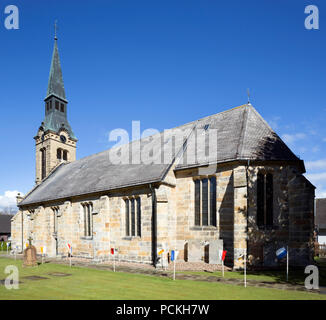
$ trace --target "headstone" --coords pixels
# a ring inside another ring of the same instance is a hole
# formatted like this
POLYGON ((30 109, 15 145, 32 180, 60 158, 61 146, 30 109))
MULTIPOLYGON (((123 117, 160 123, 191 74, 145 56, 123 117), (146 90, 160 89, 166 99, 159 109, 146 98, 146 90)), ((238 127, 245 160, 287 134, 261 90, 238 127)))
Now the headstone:
POLYGON ((36 250, 35 246, 32 245, 31 240, 33 239, 29 238, 29 244, 27 248, 24 251, 23 267, 36 266, 37 266, 36 250))
POLYGON ((210 240, 209 243, 209 264, 221 264, 222 262, 220 258, 219 253, 221 251, 223 251, 223 240, 219 239, 221 240, 210 240))
POLYGON ((204 247, 203 249, 202 241, 198 240, 188 240, 188 262, 201 262, 203 261, 204 253, 204 247))

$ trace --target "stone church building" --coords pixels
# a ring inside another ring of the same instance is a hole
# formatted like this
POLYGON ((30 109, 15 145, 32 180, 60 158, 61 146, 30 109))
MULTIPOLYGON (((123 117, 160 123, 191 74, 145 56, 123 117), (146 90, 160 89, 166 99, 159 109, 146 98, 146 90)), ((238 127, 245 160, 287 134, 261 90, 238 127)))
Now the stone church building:
POLYGON ((17 197, 19 210, 12 220, 12 245, 22 250, 30 237, 40 254, 40 246, 46 246, 47 255, 64 257, 68 255, 67 243, 73 247, 73 256, 102 261, 110 259, 110 248, 116 248, 119 261, 131 261, 157 265, 159 251, 164 248, 163 261, 168 262, 170 249, 179 250, 178 260, 217 262, 218 251, 222 248, 227 251, 226 264, 238 269, 244 265, 238 257, 247 254, 248 263, 254 266, 277 266, 275 251, 284 245, 289 247, 291 265, 307 265, 313 256, 314 200, 315 187, 302 175, 305 171, 304 162, 294 154, 264 120, 250 103, 114 148, 76 161, 77 139, 67 119, 67 101, 63 82, 56 37, 55 39, 47 93, 45 100, 45 117, 34 138, 36 147, 36 186, 23 198, 17 197))

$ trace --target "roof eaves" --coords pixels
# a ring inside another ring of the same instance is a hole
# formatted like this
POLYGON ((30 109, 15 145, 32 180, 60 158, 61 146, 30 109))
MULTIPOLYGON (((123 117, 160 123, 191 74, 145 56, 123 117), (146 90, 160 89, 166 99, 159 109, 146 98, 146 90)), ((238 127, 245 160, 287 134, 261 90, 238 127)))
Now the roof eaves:
POLYGON ((96 193, 100 193, 127 188, 133 186, 138 186, 156 183, 158 183, 162 181, 161 177, 160 179, 156 179, 134 183, 129 184, 112 186, 108 188, 102 189, 94 189, 86 193, 79 193, 71 194, 61 198, 47 198, 37 202, 27 202, 19 206, 24 206, 41 204, 41 203, 53 201, 61 201, 74 197, 85 196, 90 195, 96 193))

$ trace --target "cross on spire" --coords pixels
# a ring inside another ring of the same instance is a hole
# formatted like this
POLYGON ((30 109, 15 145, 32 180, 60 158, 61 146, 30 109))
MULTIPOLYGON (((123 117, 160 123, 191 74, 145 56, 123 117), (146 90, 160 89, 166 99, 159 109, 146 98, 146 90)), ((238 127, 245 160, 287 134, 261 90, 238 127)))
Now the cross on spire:
POLYGON ((248 99, 248 104, 250 104, 250 91, 248 87, 247 91, 248 99))
POLYGON ((57 36, 57 28, 58 30, 57 24, 57 20, 55 20, 55 21, 54 27, 55 35, 54 39, 57 40, 58 39, 57 36))

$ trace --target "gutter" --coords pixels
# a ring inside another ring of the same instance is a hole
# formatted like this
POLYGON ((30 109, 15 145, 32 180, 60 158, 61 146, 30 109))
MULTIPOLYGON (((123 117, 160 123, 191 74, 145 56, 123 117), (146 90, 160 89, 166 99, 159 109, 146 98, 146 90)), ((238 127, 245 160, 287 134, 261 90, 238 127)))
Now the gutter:
POLYGON ((152 184, 149 184, 152 196, 152 263, 155 268, 156 268, 157 260, 157 204, 156 193, 155 188, 152 187, 152 184))

